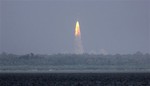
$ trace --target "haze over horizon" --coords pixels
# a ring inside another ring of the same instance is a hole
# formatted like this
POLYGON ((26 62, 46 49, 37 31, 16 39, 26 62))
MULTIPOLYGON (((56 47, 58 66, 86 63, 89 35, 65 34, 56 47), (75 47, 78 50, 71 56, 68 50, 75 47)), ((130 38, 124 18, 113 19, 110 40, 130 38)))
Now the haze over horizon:
POLYGON ((124 54, 131 54, 139 51, 143 53, 150 53, 150 0, 120 0, 122 1, 116 0, 106 0, 108 1, 100 0, 88 1, 84 0, 80 1, 73 0, 69 1, 66 0, 62 1, 56 0, 58 1, 50 0, 39 0, 37 1, 33 0, 29 1, 21 0, 1 0, 0 3, 0 53, 3 52, 18 54, 25 54, 29 53, 42 54, 68 53, 74 53, 74 38, 75 40, 74 33, 75 26, 77 19, 80 23, 80 26, 82 38, 82 42, 84 49, 85 53, 106 54, 117 54, 115 53, 124 54))

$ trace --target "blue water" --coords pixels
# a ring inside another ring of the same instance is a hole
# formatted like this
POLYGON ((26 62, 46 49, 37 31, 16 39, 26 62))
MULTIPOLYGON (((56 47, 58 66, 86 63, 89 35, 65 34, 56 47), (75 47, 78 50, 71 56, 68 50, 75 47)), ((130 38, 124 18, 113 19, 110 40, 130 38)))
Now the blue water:
POLYGON ((150 73, 0 73, 0 86, 150 86, 150 73))

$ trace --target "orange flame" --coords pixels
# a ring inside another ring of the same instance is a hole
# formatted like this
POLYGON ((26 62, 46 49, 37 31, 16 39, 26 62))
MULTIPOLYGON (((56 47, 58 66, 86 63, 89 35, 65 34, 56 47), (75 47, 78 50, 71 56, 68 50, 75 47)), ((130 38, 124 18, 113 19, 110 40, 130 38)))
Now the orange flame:
POLYGON ((75 36, 80 36, 80 28, 78 20, 76 23, 75 32, 75 36))

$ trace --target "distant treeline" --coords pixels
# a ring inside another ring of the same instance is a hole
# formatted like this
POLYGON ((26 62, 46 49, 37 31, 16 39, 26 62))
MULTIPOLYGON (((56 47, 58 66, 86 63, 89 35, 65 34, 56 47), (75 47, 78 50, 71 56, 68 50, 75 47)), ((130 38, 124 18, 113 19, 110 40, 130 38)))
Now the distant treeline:
POLYGON ((3 53, 0 54, 0 66, 6 66, 27 65, 37 66, 46 65, 56 66, 63 65, 124 65, 136 65, 134 66, 141 65, 150 65, 150 54, 143 54, 140 52, 138 52, 134 54, 119 55, 121 54, 111 55, 103 55, 85 54, 78 55, 76 54, 63 54, 45 55, 36 55, 32 53, 24 55, 19 55, 3 53))

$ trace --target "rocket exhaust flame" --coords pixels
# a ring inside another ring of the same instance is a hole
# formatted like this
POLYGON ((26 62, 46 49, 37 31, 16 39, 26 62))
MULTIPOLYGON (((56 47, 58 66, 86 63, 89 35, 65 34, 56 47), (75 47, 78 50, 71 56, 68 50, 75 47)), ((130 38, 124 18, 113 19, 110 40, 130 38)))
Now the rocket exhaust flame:
POLYGON ((76 23, 75 32, 75 36, 80 36, 80 28, 78 20, 76 23))
POLYGON ((75 30, 75 34, 74 32, 75 36, 75 53, 78 54, 83 54, 83 49, 81 37, 80 26, 78 20, 76 23, 75 30))

